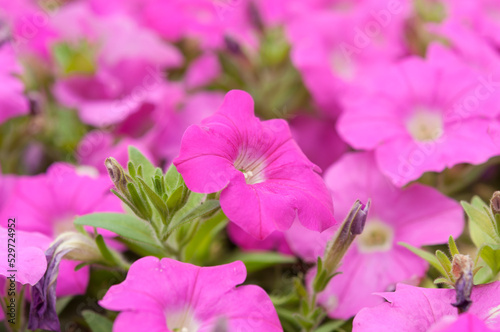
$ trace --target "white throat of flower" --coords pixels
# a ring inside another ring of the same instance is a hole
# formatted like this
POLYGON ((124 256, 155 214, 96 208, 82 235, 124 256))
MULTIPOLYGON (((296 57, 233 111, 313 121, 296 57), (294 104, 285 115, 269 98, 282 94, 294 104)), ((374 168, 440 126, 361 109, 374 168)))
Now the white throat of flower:
POLYGON ((363 231, 357 238, 357 243, 359 251, 364 253, 373 252, 382 252, 390 250, 393 246, 394 232, 393 228, 387 224, 381 221, 377 220, 370 220, 367 221, 363 231))
POLYGON ((344 50, 338 47, 330 56, 330 65, 334 73, 346 81, 351 81, 355 76, 355 67, 354 60, 350 56, 348 50, 344 50))
POLYGON ((75 218, 75 216, 73 215, 70 215, 57 219, 53 225, 53 233, 55 237, 56 237, 63 233, 68 232, 75 231, 74 223, 73 222, 75 218))
POLYGON ((421 142, 432 141, 437 139, 442 136, 444 128, 443 120, 442 115, 437 112, 423 108, 418 108, 412 116, 408 120, 406 123, 406 127, 411 136, 417 141, 421 142))
POLYGON ((175 332, 197 332, 201 325, 194 317, 189 307, 185 309, 174 313, 166 313, 166 321, 168 329, 175 332))
POLYGON ((245 178, 246 183, 250 185, 260 183, 265 181, 266 179, 264 172, 267 165, 265 156, 250 152, 248 149, 241 149, 240 153, 234 162, 234 167, 243 173, 245 178))

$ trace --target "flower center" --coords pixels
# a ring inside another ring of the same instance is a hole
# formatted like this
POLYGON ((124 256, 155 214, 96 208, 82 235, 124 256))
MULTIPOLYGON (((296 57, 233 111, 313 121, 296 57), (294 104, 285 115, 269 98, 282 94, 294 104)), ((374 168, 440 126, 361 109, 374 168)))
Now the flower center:
POLYGON ((424 109, 418 109, 411 118, 407 121, 406 126, 408 131, 415 140, 420 142, 431 141, 435 140, 442 136, 443 132, 443 119, 441 115, 437 112, 424 109))
POLYGON ((68 232, 75 231, 74 223, 73 222, 75 218, 75 215, 67 214, 66 214, 62 216, 56 219, 56 220, 53 227, 53 233, 54 237, 56 237, 63 233, 68 232))
POLYGON ((235 168, 242 172, 244 174, 246 183, 250 185, 260 183, 265 181, 266 179, 264 172, 266 165, 266 158, 262 155, 255 151, 251 151, 248 149, 242 149, 239 154, 234 163, 235 168))
POLYGON ((195 332, 199 330, 200 324, 195 320, 194 316, 189 309, 185 309, 174 313, 170 313, 166 314, 166 321, 168 329, 175 332, 195 332))
POLYGON ((394 232, 390 226, 383 222, 377 220, 373 220, 366 223, 365 227, 361 235, 359 235, 357 241, 358 247, 361 252, 374 252, 387 251, 391 249, 393 244, 394 232))
POLYGON ((355 75, 355 67, 353 62, 346 50, 338 49, 331 54, 330 60, 330 64, 333 71, 341 78, 347 81, 349 81, 353 79, 355 75))

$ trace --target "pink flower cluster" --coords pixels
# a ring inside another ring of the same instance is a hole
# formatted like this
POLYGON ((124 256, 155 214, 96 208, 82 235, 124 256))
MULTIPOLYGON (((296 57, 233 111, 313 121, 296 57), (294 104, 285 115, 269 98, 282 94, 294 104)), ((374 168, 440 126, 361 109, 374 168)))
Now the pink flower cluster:
MULTIPOLYGON (((0 174, 0 244, 9 242, 9 219, 16 219, 17 283, 41 294, 35 301, 27 291, 25 297, 42 319, 51 316, 50 326, 58 325, 56 313, 45 311, 44 295, 54 308, 58 298, 88 294, 95 297, 104 319, 113 320, 113 331, 252 331, 315 330, 324 321, 353 319, 353 331, 500 331, 498 274, 483 251, 477 251, 478 274, 470 280, 472 305, 466 313, 453 308, 456 289, 424 288, 435 275, 426 261, 402 245, 437 248, 453 238, 473 255, 472 241, 478 249, 490 248, 498 261, 500 234, 497 224, 485 228, 481 246, 468 234, 460 201, 487 197, 500 186, 497 167, 500 145, 500 3, 496 0, 92 0, 0 1, 0 163, 4 174, 0 174), (363 217, 364 228, 343 252, 336 268, 339 273, 318 290, 318 279, 331 248, 342 232, 341 221, 352 213, 351 206, 359 199, 370 210, 363 217), (75 227, 75 218, 98 213, 113 213, 145 227, 127 233, 151 236, 156 243, 128 239, 113 228, 75 227), (95 245, 101 261, 70 260, 66 252, 56 251, 60 234, 79 232, 95 245), (129 174, 108 173, 110 156, 124 167, 129 163, 128 147, 135 146, 157 169, 126 167, 129 174), (121 275, 96 296, 91 283, 103 270, 121 275), (158 225, 138 214, 132 205, 141 199, 145 210, 161 206, 158 225), (164 193, 163 171, 178 171, 180 191, 164 193), (188 210, 194 211, 209 200, 217 209, 192 217, 188 210), (154 183, 152 192, 126 181, 137 178, 154 183), (122 202, 110 190, 119 183, 127 193, 122 202), (304 288, 290 286, 288 275, 303 277, 304 288), (57 279, 54 295, 43 287, 57 279), (295 293, 283 299, 274 294, 284 290, 295 293), (185 213, 189 218, 175 219, 176 212, 185 213)), ((4 297, 9 278, 8 251, 0 250, 0 297, 4 297)), ((480 207, 477 218, 499 221, 493 204, 480 207)), ((0 321, 7 318, 0 309, 0 321)))

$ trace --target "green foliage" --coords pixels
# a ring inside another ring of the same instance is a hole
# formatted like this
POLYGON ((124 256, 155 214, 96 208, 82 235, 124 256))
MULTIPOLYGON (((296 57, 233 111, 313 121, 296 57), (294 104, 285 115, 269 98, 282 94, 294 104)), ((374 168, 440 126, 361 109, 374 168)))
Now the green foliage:
POLYGON ((82 216, 75 219, 74 223, 77 225, 86 225, 105 229, 131 240, 151 244, 157 242, 155 239, 155 233, 152 227, 146 222, 132 215, 113 213, 95 213, 82 216))
POLYGON ((111 332, 112 330, 113 322, 107 318, 89 310, 83 310, 82 313, 83 318, 90 328, 92 332, 111 332))
POLYGON ((296 262, 296 257, 275 252, 239 252, 239 251, 231 255, 227 262, 232 262, 237 260, 242 261, 245 265, 248 273, 252 273, 275 265, 284 264, 291 264, 296 262))
POLYGON ((484 203, 478 196, 473 196, 471 203, 463 201, 461 203, 465 211, 469 218, 469 225, 470 235, 472 240, 478 249, 484 245, 492 244, 494 245, 500 243, 500 237, 497 230, 495 217, 491 213, 489 206, 484 203))

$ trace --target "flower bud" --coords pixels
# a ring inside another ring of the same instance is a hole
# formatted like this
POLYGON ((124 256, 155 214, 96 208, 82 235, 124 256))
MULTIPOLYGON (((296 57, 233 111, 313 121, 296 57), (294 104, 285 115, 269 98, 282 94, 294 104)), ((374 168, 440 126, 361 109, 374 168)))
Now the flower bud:
POLYGON ((105 164, 110 178, 119 192, 123 193, 127 193, 127 176, 125 172, 121 166, 114 158, 111 157, 106 159, 105 164))
POLYGON ((343 257, 354 240, 356 236, 362 233, 367 217, 370 205, 370 201, 363 205, 358 199, 352 207, 343 223, 334 240, 330 241, 327 245, 324 258, 324 266, 326 271, 330 274, 334 273, 343 257))
POLYGON ((493 214, 494 215, 500 213, 500 191, 495 191, 497 192, 494 192, 490 201, 490 208, 493 214))
POLYGON ((455 284, 456 296, 456 303, 451 304, 458 308, 459 314, 467 311, 472 303, 470 296, 472 291, 473 283, 473 268, 474 264, 472 260, 469 255, 456 254, 453 258, 451 271, 456 280, 455 284))

